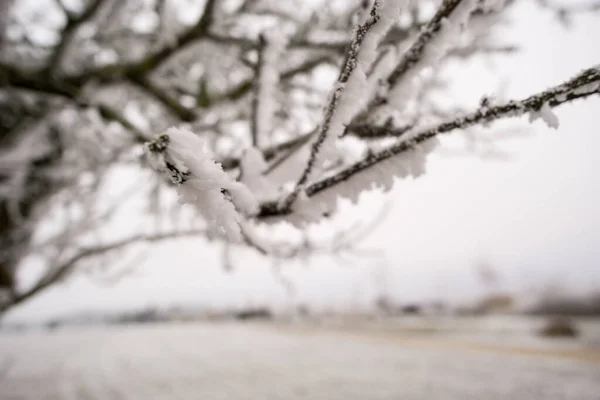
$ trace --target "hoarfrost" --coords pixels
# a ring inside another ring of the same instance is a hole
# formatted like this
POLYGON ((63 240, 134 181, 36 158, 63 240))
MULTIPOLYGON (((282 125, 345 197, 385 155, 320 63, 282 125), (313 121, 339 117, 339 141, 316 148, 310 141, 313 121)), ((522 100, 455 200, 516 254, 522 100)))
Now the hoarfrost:
POLYGON ((546 124, 549 128, 558 129, 559 125, 559 119, 547 103, 543 103, 545 104, 537 111, 533 111, 529 113, 529 122, 532 123, 538 119, 542 119, 546 124))
POLYGON ((256 198, 261 202, 275 200, 279 193, 279 192, 275 184, 265 174, 268 167, 261 152, 257 148, 253 147, 248 149, 247 149, 240 161, 240 166, 241 174, 239 180, 251 190, 256 198))
POLYGON ((234 180, 224 171, 219 163, 215 163, 204 148, 204 142, 191 131, 172 127, 158 138, 163 142, 152 142, 146 146, 146 152, 151 165, 154 169, 170 177, 177 186, 180 202, 194 205, 210 224, 216 227, 230 239, 238 242, 242 240, 240 225, 242 218, 239 212, 249 215, 256 214, 259 206, 257 200, 251 191, 243 184, 234 180))

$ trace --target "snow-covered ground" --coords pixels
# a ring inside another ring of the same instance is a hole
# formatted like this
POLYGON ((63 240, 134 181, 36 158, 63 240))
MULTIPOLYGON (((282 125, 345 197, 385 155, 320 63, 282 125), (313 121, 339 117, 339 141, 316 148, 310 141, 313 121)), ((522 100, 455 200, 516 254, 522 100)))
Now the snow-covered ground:
POLYGON ((325 399, 329 400, 414 399, 570 399, 585 400, 600 399, 600 354, 597 347, 568 341, 519 340, 516 335, 499 343, 497 336, 483 334, 476 340, 475 335, 450 334, 428 329, 399 332, 393 329, 342 329, 338 326, 319 327, 309 324, 209 324, 191 323, 122 327, 78 327, 46 332, 0 333, 0 400, 75 399, 227 399, 325 399))

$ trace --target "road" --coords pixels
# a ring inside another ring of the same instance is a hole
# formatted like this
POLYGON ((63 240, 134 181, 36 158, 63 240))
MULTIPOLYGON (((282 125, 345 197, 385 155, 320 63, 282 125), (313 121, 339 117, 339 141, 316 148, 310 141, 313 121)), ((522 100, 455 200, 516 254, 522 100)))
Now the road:
POLYGON ((287 399, 365 400, 414 399, 545 399, 600 400, 600 355, 575 348, 500 345, 476 340, 458 340, 428 335, 408 335, 386 332, 340 332, 330 329, 283 327, 266 324, 193 324, 182 324, 97 328, 72 328, 50 332, 6 333, 0 335, 0 400, 75 399, 153 399, 252 400, 287 399))

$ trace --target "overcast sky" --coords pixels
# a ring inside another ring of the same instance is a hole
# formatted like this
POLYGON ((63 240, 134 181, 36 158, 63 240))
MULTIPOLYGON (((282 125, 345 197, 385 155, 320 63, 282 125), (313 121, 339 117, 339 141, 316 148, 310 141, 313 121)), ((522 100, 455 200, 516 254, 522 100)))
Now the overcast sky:
MULTIPOLYGON (((399 182, 391 195, 392 208, 384 222, 364 245, 382 251, 379 258, 355 258, 352 264, 337 263, 329 258, 315 258, 307 265, 287 265, 283 272, 295 282, 295 296, 292 300, 273 278, 264 260, 249 252, 234 253, 235 272, 225 275, 221 270, 220 249, 195 239, 154 247, 136 274, 114 286, 103 286, 85 277, 74 278, 64 285, 50 290, 9 314, 7 320, 34 320, 89 310, 93 311, 188 303, 228 307, 249 304, 273 304, 282 309, 289 301, 302 301, 318 308, 366 307, 379 290, 384 290, 399 300, 446 299, 464 301, 484 291, 473 266, 484 261, 496 266, 501 277, 500 286, 524 294, 558 282, 582 292, 600 287, 600 212, 596 197, 600 192, 600 160, 596 153, 600 147, 600 98, 593 99, 563 106, 556 110, 561 125, 557 131, 549 129, 540 120, 531 125, 523 117, 515 125, 525 129, 520 135, 497 143, 510 157, 506 160, 484 160, 473 155, 453 156, 442 150, 430 157, 427 174, 418 180, 399 182)), ((570 30, 562 28, 551 14, 524 2, 514 10, 515 19, 502 40, 521 45, 521 53, 452 72, 458 101, 475 106, 483 93, 490 94, 505 83, 506 97, 519 98, 561 82, 587 67, 600 64, 600 15, 579 16, 570 30)), ((383 201, 376 199, 358 209, 371 216, 383 201)), ((477 134, 491 135, 484 129, 477 134)))

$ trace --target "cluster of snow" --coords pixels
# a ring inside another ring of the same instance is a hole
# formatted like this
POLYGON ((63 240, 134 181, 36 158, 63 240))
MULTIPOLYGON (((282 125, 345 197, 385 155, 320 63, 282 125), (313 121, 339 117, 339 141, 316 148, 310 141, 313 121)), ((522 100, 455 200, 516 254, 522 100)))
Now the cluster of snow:
MULTIPOLYGON (((433 37, 425 46, 423 53, 413 66, 407 70, 403 77, 391 87, 388 96, 388 103, 393 110, 402 111, 406 106, 416 92, 415 88, 418 83, 418 77, 425 69, 434 66, 453 48, 467 24, 470 16, 479 3, 475 0, 462 0, 455 8, 449 16, 441 20, 441 26, 437 33, 429 32, 433 37)), ((420 35, 415 39, 415 43, 423 39, 424 35, 420 35)))
POLYGON ((533 111, 529 113, 529 122, 532 123, 538 119, 542 119, 546 124, 549 128, 558 129, 559 125, 559 119, 553 111, 551 107, 547 103, 543 103, 545 104, 537 111, 533 111))
POLYGON ((256 112, 257 124, 256 129, 258 135, 264 137, 269 133, 273 126, 273 119, 276 109, 276 91, 280 77, 280 73, 278 67, 278 62, 287 44, 287 40, 286 36, 275 30, 270 30, 262 34, 265 41, 265 45, 262 51, 259 62, 259 72, 257 85, 257 107, 256 112))
POLYGON ((177 186, 180 202, 194 205, 212 226, 216 227, 232 241, 242 241, 242 235, 240 225, 242 218, 241 213, 248 215, 257 214, 259 206, 258 201, 251 191, 242 183, 235 181, 223 170, 221 165, 215 162, 204 148, 204 142, 196 135, 188 130, 173 127, 168 129, 158 140, 147 145, 146 150, 150 164, 154 169, 170 177, 177 186))
POLYGON ((264 159, 263 154, 257 148, 253 147, 246 150, 240 161, 240 169, 241 173, 239 181, 248 187, 259 201, 263 202, 276 200, 279 192, 273 181, 266 176, 265 172, 268 166, 264 159))
POLYGON ((335 144, 337 140, 343 133, 347 125, 353 120, 356 115, 367 103, 370 98, 364 94, 372 93, 375 89, 369 89, 369 85, 375 86, 379 81, 368 81, 367 75, 377 56, 378 46, 400 15, 400 10, 407 5, 408 0, 388 0, 379 2, 375 5, 377 20, 367 30, 360 43, 358 39, 361 29, 365 29, 365 24, 357 27, 352 44, 353 50, 358 52, 354 58, 350 57, 347 62, 346 69, 349 74, 345 82, 340 80, 335 86, 329 100, 325 118, 328 124, 322 127, 322 135, 325 135, 321 144, 315 154, 315 163, 317 168, 313 169, 313 175, 335 152, 335 144))
POLYGON ((427 156, 440 143, 434 138, 425 141, 400 154, 392 154, 395 152, 394 145, 377 153, 387 157, 381 161, 371 163, 368 159, 352 164, 347 171, 360 170, 349 174, 333 186, 314 194, 309 197, 305 195, 299 197, 294 206, 294 214, 285 218, 286 220, 296 226, 302 227, 311 222, 315 222, 325 217, 333 215, 339 207, 341 199, 345 199, 355 203, 359 202, 360 196, 368 191, 377 190, 388 192, 393 188, 395 179, 410 178, 416 178, 424 174, 427 156))

